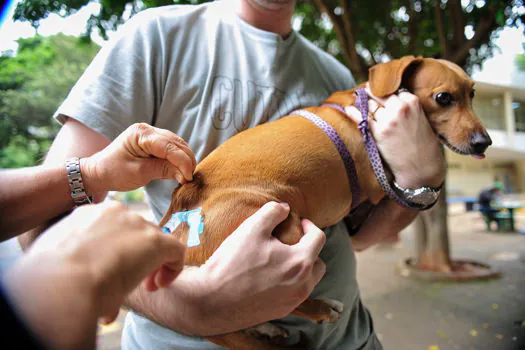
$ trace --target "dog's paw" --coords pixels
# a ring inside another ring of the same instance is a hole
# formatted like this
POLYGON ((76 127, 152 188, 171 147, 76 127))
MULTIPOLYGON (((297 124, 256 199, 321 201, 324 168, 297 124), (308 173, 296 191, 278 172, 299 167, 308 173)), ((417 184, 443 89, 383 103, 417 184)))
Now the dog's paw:
POLYGON ((271 344, 280 344, 284 339, 288 338, 289 334, 288 331, 278 326, 268 322, 244 330, 246 333, 259 339, 262 339, 266 341, 271 344))
POLYGON ((328 299, 319 299, 324 303, 330 308, 330 312, 327 318, 319 320, 318 324, 319 323, 334 323, 338 321, 342 312, 344 309, 344 304, 336 300, 328 299))

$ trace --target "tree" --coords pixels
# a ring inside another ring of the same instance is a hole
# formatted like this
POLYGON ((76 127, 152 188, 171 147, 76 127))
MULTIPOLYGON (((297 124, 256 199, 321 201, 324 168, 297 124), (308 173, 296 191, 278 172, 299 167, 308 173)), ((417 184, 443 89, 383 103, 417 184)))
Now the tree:
MULTIPOLYGON (((504 26, 516 26, 524 23, 523 0, 388 0, 366 1, 332 0, 304 0, 296 7, 296 15, 302 19, 301 33, 327 51, 333 54, 349 67, 358 81, 366 80, 368 67, 383 60, 410 54, 416 54, 428 57, 441 57, 452 61, 469 70, 473 65, 481 64, 486 58, 491 57, 494 46, 491 40, 494 34, 504 26)), ((172 4, 202 3, 207 0, 149 0, 141 2, 122 0, 101 2, 101 11, 87 22, 86 36, 96 28, 104 38, 108 30, 114 30, 130 16, 146 8, 172 4)), ((40 20, 45 18, 51 13, 66 15, 72 14, 90 2, 90 0, 57 0, 52 2, 37 0, 25 0, 17 4, 13 19, 30 21, 37 29, 40 20)))
POLYGON ((20 39, 18 53, 14 56, 0 56, 0 167, 5 168, 35 165, 43 156, 47 150, 59 127, 57 123, 52 120, 52 116, 71 88, 92 59, 98 50, 98 46, 93 43, 88 44, 79 42, 78 38, 60 34, 52 37, 37 36, 27 39, 20 39))
MULTIPOLYGON (((387 0, 365 1, 335 0, 302 0, 296 7, 296 16, 300 21, 300 32, 323 49, 332 54, 349 67, 358 82, 367 80, 368 68, 377 63, 410 54, 447 59, 461 66, 467 71, 492 56, 494 45, 492 39, 503 26, 523 26, 525 20, 523 0, 387 0)), ((431 214, 433 219, 424 222, 434 222, 432 229, 425 229, 429 225, 420 225, 422 231, 417 260, 424 269, 442 271, 451 270, 446 214, 446 202, 442 198, 441 203, 429 214, 423 214, 428 219, 431 214)), ((91 18, 87 26, 87 34, 96 27, 103 36, 106 30, 114 28, 125 19, 123 13, 133 14, 145 8, 169 4, 184 4, 188 0, 149 0, 141 3, 122 0, 117 2, 102 2, 101 13, 91 18)), ((90 0, 56 0, 52 4, 38 0, 24 0, 16 6, 15 19, 30 20, 35 25, 50 13, 73 13, 90 0)), ((191 3, 206 2, 196 0, 191 3)))

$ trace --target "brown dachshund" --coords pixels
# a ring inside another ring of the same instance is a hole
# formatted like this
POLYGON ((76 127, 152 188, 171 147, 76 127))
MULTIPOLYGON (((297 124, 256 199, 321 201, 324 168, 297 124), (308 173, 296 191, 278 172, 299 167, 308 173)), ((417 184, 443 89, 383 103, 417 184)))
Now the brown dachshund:
MULTIPOLYGON (((286 202, 292 207, 288 218, 275 229, 273 235, 286 244, 296 244, 302 236, 300 218, 307 218, 321 228, 336 224, 349 214, 352 203, 352 194, 346 170, 339 153, 325 133, 310 121, 297 115, 291 115, 244 131, 231 138, 211 153, 197 165, 193 181, 174 190, 171 205, 160 223, 163 227, 174 213, 202 207, 203 221, 202 244, 187 249, 185 265, 201 265, 208 259, 226 237, 232 233, 241 223, 269 201, 286 202)), ((487 132, 472 111, 473 82, 460 67, 448 61, 409 56, 370 68, 369 85, 373 94, 379 97, 391 95, 402 86, 418 97, 431 126, 443 144, 459 154, 481 156, 491 142, 487 132)), ((331 125, 341 137, 354 160, 360 189, 359 203, 366 201, 377 204, 385 195, 374 175, 363 142, 363 137, 355 123, 343 113, 331 107, 322 106, 305 108, 331 125)), ((318 322, 335 322, 343 307, 339 302, 326 300, 307 300, 292 313, 318 322)), ((212 342, 231 349, 271 349, 276 347, 254 337, 251 330, 207 338, 212 342)), ((353 90, 335 93, 324 102, 344 107, 354 105, 356 97, 353 90)), ((188 225, 183 224, 172 232, 184 243, 188 238, 188 225)), ((264 327, 273 325, 268 323, 257 327, 256 332, 265 333, 264 327)))

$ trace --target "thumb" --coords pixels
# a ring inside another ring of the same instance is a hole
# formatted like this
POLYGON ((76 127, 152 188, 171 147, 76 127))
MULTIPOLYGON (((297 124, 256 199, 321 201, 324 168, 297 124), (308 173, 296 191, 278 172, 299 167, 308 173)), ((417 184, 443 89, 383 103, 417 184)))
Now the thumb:
POLYGON ((303 219, 301 222, 304 233, 300 240, 294 247, 294 249, 298 249, 304 251, 309 257, 313 259, 317 259, 326 241, 326 236, 324 232, 308 219, 303 219))
POLYGON ((144 286, 147 291, 154 291, 168 285, 177 277, 184 267, 185 251, 185 246, 173 236, 159 232, 161 242, 158 244, 154 254, 149 255, 149 271, 154 269, 144 280, 144 286))
POLYGON ((269 236, 278 224, 285 220, 290 212, 290 206, 286 203, 278 203, 273 201, 265 204, 256 212, 242 223, 235 232, 240 232, 244 235, 247 232, 252 232, 256 234, 263 234, 269 236))

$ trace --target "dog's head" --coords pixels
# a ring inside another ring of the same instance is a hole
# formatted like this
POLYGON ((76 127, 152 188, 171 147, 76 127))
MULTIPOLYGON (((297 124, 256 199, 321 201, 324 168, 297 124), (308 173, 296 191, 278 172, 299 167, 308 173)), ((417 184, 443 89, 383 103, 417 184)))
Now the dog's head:
POLYGON ((456 153, 473 156, 477 158, 484 158, 484 152, 492 142, 486 130, 473 112, 472 103, 475 94, 474 83, 458 65, 445 60, 408 56, 402 58, 370 67, 369 76, 370 89, 375 96, 384 97, 392 94, 401 88, 405 88, 418 97, 431 126, 443 144, 456 153))

